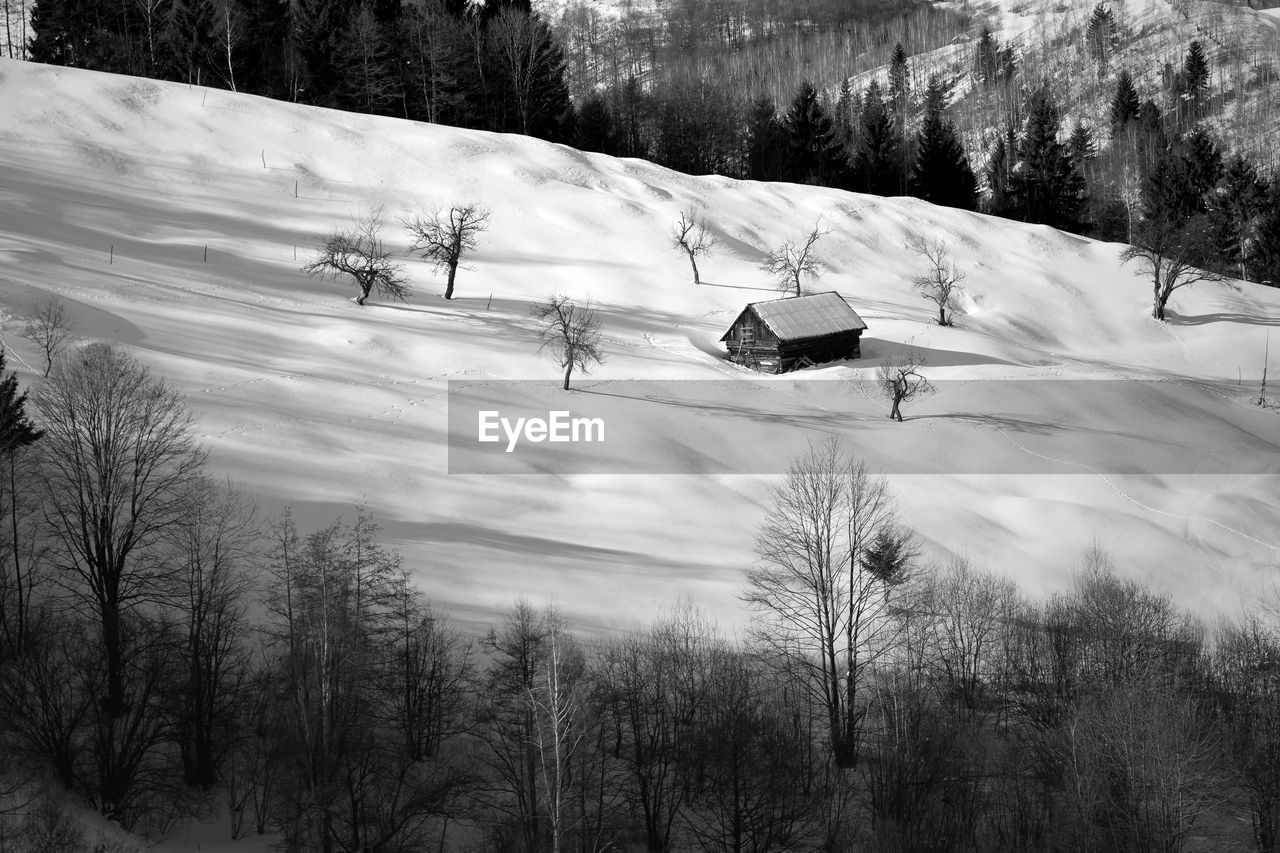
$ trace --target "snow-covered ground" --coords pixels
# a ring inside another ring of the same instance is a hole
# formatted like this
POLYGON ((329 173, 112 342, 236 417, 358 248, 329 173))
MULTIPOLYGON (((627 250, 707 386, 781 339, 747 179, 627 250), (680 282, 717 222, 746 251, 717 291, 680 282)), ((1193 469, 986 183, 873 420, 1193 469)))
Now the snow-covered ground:
POLYGON ((217 471, 234 476, 271 513, 290 503, 302 525, 316 525, 366 500, 431 596, 467 627, 487 626, 518 595, 559 602, 589 632, 650 620, 664 603, 689 595, 731 627, 747 618, 736 598, 773 477, 809 438, 834 431, 890 473, 906 514, 939 559, 955 552, 1011 575, 1031 594, 1058 588, 1091 541, 1111 551, 1121 571, 1157 584, 1203 612, 1232 607, 1277 571, 1280 414, 1253 406, 1268 328, 1280 324, 1280 293, 1250 285, 1202 285, 1176 294, 1167 326, 1149 319, 1149 286, 1118 258, 1122 247, 903 199, 886 200, 822 189, 684 176, 641 162, 585 154, 536 140, 339 113, 199 88, 7 61, 0 65, 0 333, 28 383, 40 363, 18 330, 34 304, 51 293, 64 299, 81 337, 122 342, 188 396, 217 471), (749 373, 718 358, 720 334, 747 302, 773 296, 758 265, 765 252, 819 220, 831 231, 818 245, 828 272, 813 288, 841 291, 869 324, 862 361, 774 377, 749 373), (322 235, 383 204, 393 246, 407 245, 396 219, 425 206, 472 200, 494 208, 492 224, 450 303, 424 263, 408 264, 416 291, 407 304, 352 305, 347 286, 311 279, 298 270, 322 235), (531 462, 512 475, 448 473, 448 382, 470 394, 493 392, 496 407, 530 404, 586 412, 612 391, 644 399, 616 410, 625 451, 653 457, 603 459, 595 473, 552 474, 531 462), (555 291, 592 302, 603 313, 608 361, 568 394, 535 384, 512 391, 498 380, 556 380, 559 370, 540 355, 529 304, 555 291), (881 403, 847 380, 872 377, 878 358, 909 340, 929 351, 933 379, 956 380, 893 424, 881 403), (904 246, 913 234, 947 240, 968 277, 969 311, 954 329, 939 328, 909 281, 921 264, 904 246), (668 226, 690 204, 710 217, 720 247, 701 263, 705 285, 692 286, 686 261, 668 247, 668 226), (1096 396, 1074 379, 1145 379, 1131 395, 1106 382, 1096 396))

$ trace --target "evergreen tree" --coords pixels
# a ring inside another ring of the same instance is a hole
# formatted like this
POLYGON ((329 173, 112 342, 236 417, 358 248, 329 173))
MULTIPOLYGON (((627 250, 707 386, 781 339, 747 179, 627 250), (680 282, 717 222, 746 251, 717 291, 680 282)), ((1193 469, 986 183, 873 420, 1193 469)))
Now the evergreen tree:
POLYGON ((1000 48, 989 27, 984 25, 977 44, 975 54, 975 66, 974 73, 978 80, 985 85, 990 85, 997 79, 998 56, 1000 48))
POLYGON ((768 95, 762 95, 755 99, 748 111, 746 133, 746 174, 749 179, 760 181, 774 181, 783 179, 788 159, 788 137, 787 132, 777 118, 773 101, 768 95))
POLYGON ((7 660, 12 653, 21 651, 26 644, 28 632, 27 617, 29 609, 30 569, 23 566, 24 557, 20 537, 17 459, 19 451, 33 444, 42 437, 43 431, 36 428, 26 412, 26 394, 19 389, 16 373, 6 371, 6 351, 0 346, 0 462, 3 466, 0 470, 0 525, 0 547, 5 552, 0 554, 0 662, 7 660))
POLYGON ((119 73, 142 73, 143 67, 139 60, 144 56, 145 46, 141 45, 136 26, 131 30, 128 25, 135 13, 133 4, 124 0, 36 0, 31 6, 30 21, 32 36, 28 44, 29 58, 37 62, 119 73))
POLYGON ((804 81, 792 102, 783 123, 787 134, 788 146, 787 173, 789 179, 798 182, 830 186, 836 186, 842 180, 845 154, 837 137, 834 121, 819 101, 814 86, 808 81, 804 81))
POLYGON ((1189 188, 1198 200, 1194 212, 1203 212, 1207 207, 1206 203, 1223 173, 1223 158, 1215 143, 1203 127, 1198 127, 1184 138, 1182 158, 1185 164, 1185 173, 1189 188))
POLYGON ((216 10, 211 0, 175 0, 168 30, 165 37, 168 57, 168 73, 175 80, 192 84, 202 83, 207 84, 217 78, 216 68, 218 50, 216 10))
POLYGON ((915 196, 937 204, 969 210, 976 209, 977 193, 975 177, 954 124, 944 118, 945 88, 935 74, 930 80, 925 98, 926 111, 917 139, 911 186, 915 196))
POLYGON ((1171 233, 1186 224, 1201 207, 1201 199, 1188 176, 1187 161, 1171 149, 1165 149, 1158 154, 1143 186, 1143 196, 1144 220, 1151 225, 1160 233, 1171 233))
POLYGON ((16 373, 12 371, 6 372, 6 350, 0 346, 0 454, 9 454, 21 448, 31 445, 42 436, 43 432, 35 427, 26 411, 27 396, 25 392, 20 390, 16 373))
POLYGON ((889 65, 889 102, 893 119, 900 133, 905 133, 906 120, 909 112, 910 92, 910 74, 905 50, 901 42, 897 42, 893 51, 889 65))
POLYGON ((472 30, 469 25, 449 14, 440 0, 424 0, 406 6, 399 25, 399 56, 408 117, 415 120, 462 126, 483 126, 485 121, 484 90, 480 69, 476 61, 472 30))
POLYGON ((1094 8, 1086 29, 1086 44, 1088 52, 1098 63, 1100 73, 1105 72, 1109 59, 1117 44, 1118 38, 1114 17, 1110 9, 1103 3, 1098 3, 1094 8))
POLYGON ((341 108, 372 114, 387 114, 396 105, 403 102, 399 79, 394 69, 392 56, 383 31, 372 6, 362 5, 353 10, 335 62, 338 72, 339 87, 336 101, 341 108))
POLYGON ((1259 220, 1256 239, 1251 254, 1250 277, 1257 281, 1276 287, 1280 287, 1280 180, 1273 180, 1268 208, 1259 220))
POLYGON ((1111 104, 1109 116, 1112 138, 1119 139, 1139 120, 1141 109, 1138 95, 1129 70, 1122 70, 1118 75, 1115 92, 1111 104))
POLYGON ((1058 111, 1047 88, 1043 87, 1033 95, 1017 154, 1017 164, 1010 179, 1010 193, 1015 213, 1024 221, 1049 225, 1067 230, 1077 228, 1084 201, 1084 181, 1067 145, 1058 140, 1060 121, 1058 111))
POLYGON ((1010 216, 1013 212, 1013 201, 1011 191, 1012 174, 1017 147, 1017 140, 1012 125, 1008 125, 1003 133, 997 137, 988 158, 986 172, 989 194, 986 207, 988 213, 999 216, 1010 216))
MULTIPOLYGON (((341 47, 346 23, 346 16, 342 0, 295 0, 293 7, 293 27, 292 40, 301 63, 301 89, 297 94, 298 100, 312 105, 329 107, 336 106, 341 79, 341 71, 337 62, 341 47)), ((198 3, 206 0, 185 0, 198 3)))
POLYGON ((238 0, 243 20, 240 53, 244 60, 237 68, 237 81, 241 91, 288 100, 293 94, 288 83, 286 69, 290 52, 288 48, 292 18, 291 3, 287 0, 238 0))
POLYGON ((844 78, 841 82, 833 116, 837 139, 846 153, 853 150, 856 138, 855 121, 861 110, 861 97, 855 93, 848 79, 844 78))
POLYGON ((1209 64, 1200 40, 1193 40, 1190 44, 1181 73, 1177 75, 1175 90, 1180 100, 1180 116, 1194 121, 1203 116, 1207 107, 1209 83, 1209 64))
POLYGON ((902 192, 904 168, 902 147, 899 134, 890 115, 877 82, 872 80, 863 99, 858 146, 853 165, 852 189, 884 196, 898 195, 902 192))
POLYGON ((1267 182, 1259 176, 1257 169, 1237 153, 1228 161, 1222 177, 1209 203, 1209 218, 1213 236, 1212 243, 1218 252, 1222 268, 1243 279, 1248 277, 1250 272, 1250 257, 1259 234, 1259 227, 1267 212, 1268 192, 1267 182))
POLYGON ((612 113, 606 100, 598 93, 593 93, 583 100, 578 110, 578 118, 575 133, 575 147, 585 151, 598 152, 613 155, 618 154, 618 133, 612 113))
POLYGON ((1068 140, 1068 148, 1072 160, 1081 174, 1086 174, 1088 163, 1097 157, 1097 149, 1094 143, 1092 131, 1078 119, 1073 127, 1068 140))

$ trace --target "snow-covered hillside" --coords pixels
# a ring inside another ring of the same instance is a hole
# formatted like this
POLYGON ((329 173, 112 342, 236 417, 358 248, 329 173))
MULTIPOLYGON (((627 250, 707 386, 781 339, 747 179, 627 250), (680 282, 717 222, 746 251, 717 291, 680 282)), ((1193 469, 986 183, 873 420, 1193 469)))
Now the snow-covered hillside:
POLYGON ((1058 587, 1091 541, 1111 551, 1121 571, 1156 582, 1197 608, 1230 607, 1275 571, 1280 558, 1276 467, 1280 414, 1252 406, 1268 328, 1280 324, 1280 294, 1251 285, 1201 285, 1175 295, 1168 325, 1149 319, 1149 285, 1118 262, 1121 247, 903 199, 886 200, 823 189, 693 177, 533 140, 319 110, 199 88, 7 61, 0 63, 0 331, 28 383, 36 380, 37 353, 17 332, 34 305, 51 293, 63 298, 82 338, 123 342, 188 396, 217 470, 237 478, 271 513, 290 503, 302 525, 316 525, 366 500, 432 597, 470 627, 486 625, 518 595, 557 601, 588 631, 646 620, 678 596, 691 596, 731 626, 745 618, 736 598, 771 479, 810 438, 833 430, 882 466, 936 557, 958 552, 1015 577, 1030 593, 1058 587), (608 361, 568 394, 535 384, 522 391, 522 402, 583 411, 637 379, 648 389, 616 427, 656 439, 635 445, 655 458, 620 460, 593 473, 448 474, 447 383, 475 391, 505 379, 555 380, 558 369, 540 355, 529 304, 555 291, 591 301, 603 312, 608 361), (739 369, 718 358, 720 334, 747 302, 773 297, 759 264, 765 252, 819 220, 831 231, 818 245, 828 271, 813 289, 841 291, 869 324, 860 361, 771 378, 739 369), (393 245, 407 246, 396 219, 426 206, 472 200, 493 208, 492 224, 450 303, 424 263, 409 262, 416 293, 406 304, 353 305, 346 286, 313 280, 298 270, 320 237, 373 207, 384 206, 393 245), (954 329, 939 328, 909 282, 921 264, 904 246, 913 234, 947 240, 967 275, 969 310, 954 329), (954 380, 896 424, 854 378, 871 378, 878 360, 908 340, 929 350, 932 379, 954 380), (668 226, 690 204, 709 216, 720 247, 702 262, 704 286, 690 285, 687 262, 668 246, 668 226), (1155 381, 1098 385, 1100 397, 1060 380, 1110 378, 1155 381), (941 471, 1025 470, 1036 474, 937 474, 941 471))

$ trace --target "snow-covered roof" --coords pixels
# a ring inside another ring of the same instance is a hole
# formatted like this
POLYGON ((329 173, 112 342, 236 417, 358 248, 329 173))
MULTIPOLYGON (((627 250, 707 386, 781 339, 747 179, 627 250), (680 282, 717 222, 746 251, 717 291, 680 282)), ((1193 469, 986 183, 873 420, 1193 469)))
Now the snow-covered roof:
POLYGON ((868 328, 865 323, 839 293, 833 291, 809 295, 751 303, 744 310, 753 310, 779 340, 786 341, 800 340, 868 328))

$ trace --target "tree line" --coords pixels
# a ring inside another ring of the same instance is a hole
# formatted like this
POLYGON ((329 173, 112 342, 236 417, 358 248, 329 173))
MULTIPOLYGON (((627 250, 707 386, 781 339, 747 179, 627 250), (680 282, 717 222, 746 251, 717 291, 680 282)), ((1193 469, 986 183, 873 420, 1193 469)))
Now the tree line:
POLYGON ((264 519, 234 487, 211 476, 184 400, 120 347, 94 342, 63 354, 29 393, 0 365, 0 842, 10 850, 93 850, 65 803, 81 802, 140 834, 160 836, 182 819, 224 812, 234 834, 275 833, 283 850, 376 853, 465 849, 500 851, 1088 850, 1181 851, 1200 837, 1234 849, 1280 850, 1280 601, 1272 590, 1244 615, 1208 626, 1159 591, 1123 577, 1099 548, 1089 550, 1064 591, 1033 600, 1004 575, 959 559, 934 565, 887 482, 834 440, 813 446, 770 491, 739 597, 756 614, 745 636, 730 639, 686 600, 649 624, 587 640, 560 609, 516 601, 484 636, 466 636, 426 597, 366 511, 303 529, 289 513, 264 519))
POLYGON ((504 132, 516 132, 564 142, 570 137, 574 114, 564 77, 564 55, 548 24, 532 11, 528 0, 499 0, 478 6, 462 0, 414 0, 410 2, 314 0, 293 3, 276 0, 36 0, 31 9, 30 60, 216 87, 319 106, 504 132))

